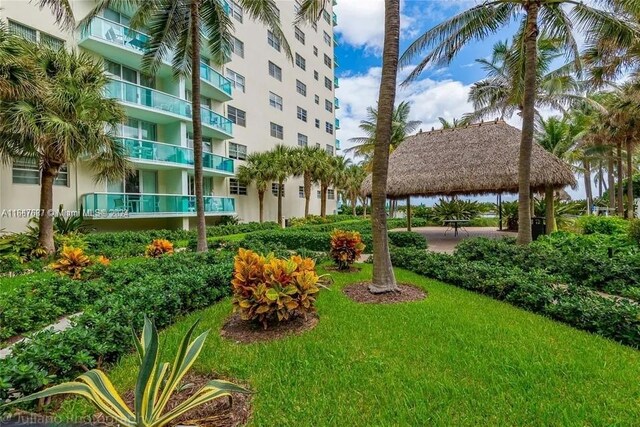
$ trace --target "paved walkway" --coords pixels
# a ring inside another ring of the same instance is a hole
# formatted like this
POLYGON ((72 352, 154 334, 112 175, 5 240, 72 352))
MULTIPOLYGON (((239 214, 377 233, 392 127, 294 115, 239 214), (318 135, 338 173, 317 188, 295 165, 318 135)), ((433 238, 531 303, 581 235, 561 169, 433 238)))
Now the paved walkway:
MULTIPOLYGON (((507 237, 516 237, 517 233, 513 232, 499 231, 494 227, 467 227, 466 230, 462 229, 459 230, 459 235, 455 238, 453 230, 448 230, 445 237, 446 227, 437 227, 432 226, 428 227, 413 227, 412 231, 417 232, 425 236, 430 251, 446 253, 452 253, 459 242, 465 239, 475 237, 484 237, 496 239, 507 237)), ((406 231, 406 228, 402 229, 395 229, 392 231, 406 231)))

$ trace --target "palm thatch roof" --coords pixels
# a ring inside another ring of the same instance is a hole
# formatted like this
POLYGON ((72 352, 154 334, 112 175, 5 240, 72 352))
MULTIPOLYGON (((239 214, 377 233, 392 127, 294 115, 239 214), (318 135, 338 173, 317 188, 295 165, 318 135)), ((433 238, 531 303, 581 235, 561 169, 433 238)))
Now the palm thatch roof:
MULTIPOLYGON (((388 198, 403 198, 409 196, 433 196, 472 195, 506 193, 518 193, 518 165, 521 131, 502 121, 492 121, 453 129, 433 130, 429 132, 421 132, 407 138, 390 156, 387 189, 388 198)), ((531 182, 533 191, 544 191, 545 186, 550 185, 559 190, 568 185, 574 187, 578 184, 569 166, 534 142, 532 153, 531 182)), ((362 194, 371 195, 371 174, 362 185, 362 194)))

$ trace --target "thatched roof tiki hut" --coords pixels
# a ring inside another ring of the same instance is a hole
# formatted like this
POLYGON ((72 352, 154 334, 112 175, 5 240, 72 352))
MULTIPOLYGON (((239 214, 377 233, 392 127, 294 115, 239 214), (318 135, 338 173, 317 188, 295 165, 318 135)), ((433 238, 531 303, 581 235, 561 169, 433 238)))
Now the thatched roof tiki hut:
MULTIPOLYGON (((421 132, 407 138, 392 154, 389 161, 387 188, 388 199, 408 199, 412 196, 446 196, 518 193, 518 163, 521 132, 503 121, 492 121, 453 129, 433 130, 429 132, 421 132)), ((548 186, 558 191, 568 185, 575 187, 577 182, 569 166, 534 142, 532 153, 531 178, 531 189, 536 192, 544 192, 548 186)), ((371 175, 363 182, 362 191, 364 195, 371 195, 371 175)))

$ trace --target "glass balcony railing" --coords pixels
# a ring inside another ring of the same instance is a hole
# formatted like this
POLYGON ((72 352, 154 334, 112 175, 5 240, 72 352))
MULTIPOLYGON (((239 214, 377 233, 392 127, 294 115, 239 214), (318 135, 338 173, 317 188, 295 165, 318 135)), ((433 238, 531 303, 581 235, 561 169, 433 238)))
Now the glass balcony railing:
POLYGON ((337 117, 335 120, 335 127, 336 129, 340 129, 340 121, 337 117))
POLYGON ((335 88, 339 88, 339 81, 338 77, 334 77, 334 86, 335 88))
POLYGON ((334 47, 338 45, 338 41, 337 36, 334 32, 333 37, 333 43, 334 47))
POLYGON ((333 26, 337 26, 337 16, 335 12, 333 12, 332 15, 332 22, 333 26))
POLYGON ((146 34, 133 30, 127 27, 99 16, 92 19, 87 28, 83 30, 82 38, 91 37, 99 38, 111 43, 116 44, 141 53, 145 52, 150 39, 146 34))
MULTIPOLYGON (((191 104, 187 101, 169 94, 160 91, 119 80, 111 80, 106 87, 107 96, 117 99, 124 102, 150 108, 161 112, 170 113, 190 119, 192 118, 191 109, 191 104)), ((201 111, 203 124, 217 129, 229 135, 232 135, 232 122, 228 119, 202 106, 201 111)))
POLYGON ((200 68, 201 76, 201 80, 207 81, 215 87, 219 89, 230 96, 232 95, 232 85, 230 81, 212 68, 205 64, 201 62, 200 68))
MULTIPOLYGON (((119 218, 124 219, 137 216, 141 217, 195 215, 195 196, 185 195, 162 194, 126 193, 88 193, 81 196, 85 216, 97 219, 119 218)), ((204 196, 205 214, 235 214, 235 199, 224 197, 204 196)))
MULTIPOLYGON (((151 141, 136 139, 117 137, 116 139, 122 144, 129 158, 147 161, 172 163, 182 165, 187 165, 192 166, 194 163, 194 157, 193 150, 188 148, 174 145, 151 141)), ((233 174, 234 170, 234 160, 214 154, 205 152, 203 155, 203 168, 233 174)))
POLYGON ((338 98, 336 98, 338 97, 334 98, 334 105, 335 109, 339 109, 340 107, 340 103, 338 98))
POLYGON ((334 64, 334 65, 336 68, 340 66, 339 65, 338 60, 336 55, 335 54, 333 58, 334 64))
POLYGON ((336 139, 335 142, 335 146, 336 150, 340 150, 341 148, 340 144, 340 140, 336 139))

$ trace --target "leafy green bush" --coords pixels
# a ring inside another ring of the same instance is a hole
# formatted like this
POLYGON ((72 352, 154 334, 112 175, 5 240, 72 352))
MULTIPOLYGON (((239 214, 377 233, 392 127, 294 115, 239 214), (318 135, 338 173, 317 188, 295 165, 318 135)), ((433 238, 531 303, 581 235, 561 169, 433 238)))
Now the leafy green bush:
POLYGON ((315 215, 311 215, 307 217, 295 218, 290 218, 290 227, 298 227, 306 225, 312 225, 329 224, 337 222, 355 220, 360 219, 359 217, 348 214, 342 214, 338 215, 328 215, 324 218, 320 216, 315 215))
POLYGON ((440 223, 446 220, 459 219, 463 219, 470 220, 475 218, 488 210, 487 206, 479 202, 459 199, 450 200, 442 199, 442 198, 431 208, 431 219, 440 223))
POLYGON ((629 222, 629 235, 630 239, 638 245, 640 246, 640 219, 634 219, 629 222))
POLYGON ((622 234, 626 233, 629 225, 628 221, 618 217, 610 216, 600 216, 589 215, 578 218, 577 222, 579 229, 585 234, 596 234, 596 233, 609 235, 622 234))
POLYGON ((427 242, 424 236, 416 232, 398 231, 388 233, 390 244, 399 247, 412 247, 418 249, 427 249, 427 242))

